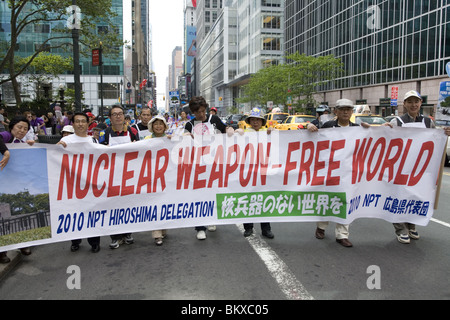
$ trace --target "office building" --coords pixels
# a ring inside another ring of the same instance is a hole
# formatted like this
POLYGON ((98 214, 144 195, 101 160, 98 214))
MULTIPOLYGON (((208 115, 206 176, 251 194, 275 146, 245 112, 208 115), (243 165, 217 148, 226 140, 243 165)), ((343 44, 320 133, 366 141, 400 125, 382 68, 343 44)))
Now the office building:
POLYGON ((439 83, 448 78, 445 74, 445 65, 450 59, 450 2, 442 0, 385 0, 363 1, 359 0, 331 1, 286 0, 285 17, 286 50, 288 54, 296 52, 314 56, 319 56, 332 54, 341 59, 344 64, 345 71, 338 79, 320 88, 320 94, 315 98, 320 102, 328 102, 332 107, 338 99, 345 97, 371 106, 373 112, 388 115, 397 111, 396 107, 390 107, 390 99, 398 88, 399 112, 403 111, 402 102, 403 94, 410 90, 418 90, 426 99, 423 113, 432 115, 439 95, 439 83))
MULTIPOLYGON (((44 51, 67 57, 72 56, 72 52, 57 47, 63 42, 71 43, 71 39, 57 39, 62 34, 57 34, 53 29, 65 27, 66 20, 48 21, 28 25, 19 36, 15 51, 15 56, 26 57, 33 55, 37 47, 48 39, 53 38, 45 45, 49 48, 44 51)), ((121 94, 121 79, 123 82, 123 47, 117 47, 115 55, 103 54, 103 97, 105 106, 114 104, 119 102, 121 94)), ((81 83, 84 94, 83 105, 93 109, 94 113, 98 114, 101 102, 100 95, 100 85, 99 68, 92 65, 91 55, 87 56, 80 55, 81 83)), ((113 19, 113 31, 106 24, 98 23, 96 32, 99 34, 113 32, 122 37, 123 33, 123 5, 122 0, 112 0, 112 9, 116 15, 113 19)), ((56 96, 59 90, 74 89, 74 78, 73 74, 66 73, 45 84, 49 100, 56 96)), ((10 40, 11 26, 11 12, 6 1, 0 1, 0 42, 4 44, 10 40)), ((35 99, 38 88, 35 83, 28 82, 28 76, 25 74, 17 78, 20 84, 21 95, 25 101, 35 99)), ((12 105, 16 104, 11 82, 2 84, 3 100, 12 105)), ((36 9, 30 1, 25 7, 24 12, 31 12, 36 9)))
MULTIPOLYGON (((198 88, 200 95, 204 96, 209 104, 218 108, 220 114, 226 115, 231 107, 239 108, 239 112, 245 112, 251 110, 251 104, 237 105, 235 99, 240 96, 242 86, 248 83, 250 76, 264 67, 283 63, 284 55, 284 20, 283 16, 284 12, 283 0, 263 0, 259 1, 241 0, 225 0, 215 22, 207 34, 202 37, 197 53, 198 65, 195 76, 199 84, 198 88)), ((199 39, 199 30, 196 37, 199 39)))

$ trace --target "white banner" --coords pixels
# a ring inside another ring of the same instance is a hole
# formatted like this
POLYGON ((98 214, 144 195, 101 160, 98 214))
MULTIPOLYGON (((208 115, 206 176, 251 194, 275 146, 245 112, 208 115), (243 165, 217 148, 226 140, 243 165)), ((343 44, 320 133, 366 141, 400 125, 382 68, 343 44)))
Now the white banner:
POLYGON ((9 164, 0 174, 0 251, 32 245, 96 236, 165 229, 250 222, 285 222, 330 221, 347 224, 358 218, 377 218, 392 222, 409 222, 426 226, 433 214, 438 175, 445 144, 447 138, 442 130, 407 128, 374 127, 369 129, 351 128, 324 129, 312 134, 306 130, 265 133, 246 133, 242 136, 216 135, 193 139, 189 137, 151 139, 112 147, 94 144, 73 144, 66 147, 55 145, 18 146, 10 144, 11 158, 9 164), (5 223, 17 218, 30 216, 38 211, 35 228, 19 230, 5 223), (45 196, 49 199, 49 214, 45 207, 45 196), (25 199, 34 203, 25 207, 25 199))

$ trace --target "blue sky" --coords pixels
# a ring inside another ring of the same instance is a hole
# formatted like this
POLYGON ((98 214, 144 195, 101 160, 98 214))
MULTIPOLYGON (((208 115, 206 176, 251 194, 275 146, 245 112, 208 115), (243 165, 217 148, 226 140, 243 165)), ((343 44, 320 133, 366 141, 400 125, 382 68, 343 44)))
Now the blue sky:
POLYGON ((7 166, 0 172, 0 193, 15 194, 25 190, 26 189, 32 194, 37 194, 48 193, 48 182, 46 149, 34 148, 25 149, 10 149, 11 156, 7 166))

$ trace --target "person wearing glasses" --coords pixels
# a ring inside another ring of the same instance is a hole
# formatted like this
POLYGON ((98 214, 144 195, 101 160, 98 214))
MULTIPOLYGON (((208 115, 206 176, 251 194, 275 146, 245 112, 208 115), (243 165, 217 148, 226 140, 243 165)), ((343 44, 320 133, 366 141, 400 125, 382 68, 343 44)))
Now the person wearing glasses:
POLYGON ((112 125, 105 129, 104 134, 100 139, 100 143, 111 146, 132 142, 140 140, 139 135, 136 129, 126 125, 125 120, 125 116, 124 111, 122 107, 118 105, 114 105, 111 109, 109 113, 109 117, 112 125))
MULTIPOLYGON (((109 117, 112 125, 108 127, 104 130, 104 134, 100 134, 100 143, 106 145, 113 146, 136 141, 140 141, 137 130, 125 124, 125 116, 124 111, 122 107, 118 105, 114 105, 111 109, 109 113, 109 117)), ((122 243, 128 244, 132 244, 134 240, 131 233, 127 233, 125 234, 121 234, 111 235, 112 243, 111 241, 110 248, 113 249, 117 249, 122 243)))
MULTIPOLYGON (((66 148, 68 144, 75 143, 95 143, 92 136, 88 136, 88 131, 89 117, 84 113, 78 112, 73 115, 73 129, 74 133, 65 136, 56 144, 61 145, 66 148)), ((97 253, 100 249, 100 236, 88 238, 88 242, 91 246, 91 252, 97 253)), ((73 252, 78 251, 80 245, 82 240, 80 239, 72 239, 71 251, 73 252)), ((67 125, 63 128, 66 129, 67 125)))

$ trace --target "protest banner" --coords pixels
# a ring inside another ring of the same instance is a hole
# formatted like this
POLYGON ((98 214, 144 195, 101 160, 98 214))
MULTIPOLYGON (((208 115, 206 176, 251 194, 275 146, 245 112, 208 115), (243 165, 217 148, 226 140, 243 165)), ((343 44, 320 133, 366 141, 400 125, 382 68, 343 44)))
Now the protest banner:
POLYGON ((377 218, 392 222, 409 222, 424 226, 428 224, 434 209, 438 174, 447 137, 441 130, 406 128, 373 127, 369 128, 351 127, 323 130, 313 134, 306 130, 265 133, 247 133, 242 136, 212 135, 193 139, 189 136, 152 139, 111 147, 94 144, 73 144, 66 146, 37 144, 33 147, 14 144, 10 144, 11 159, 6 168, 0 172, 0 251, 41 244, 95 236, 207 225, 240 224, 246 222, 297 222, 330 221, 347 224, 359 218, 377 218), (23 217, 19 227, 15 227, 11 220, 23 217))

